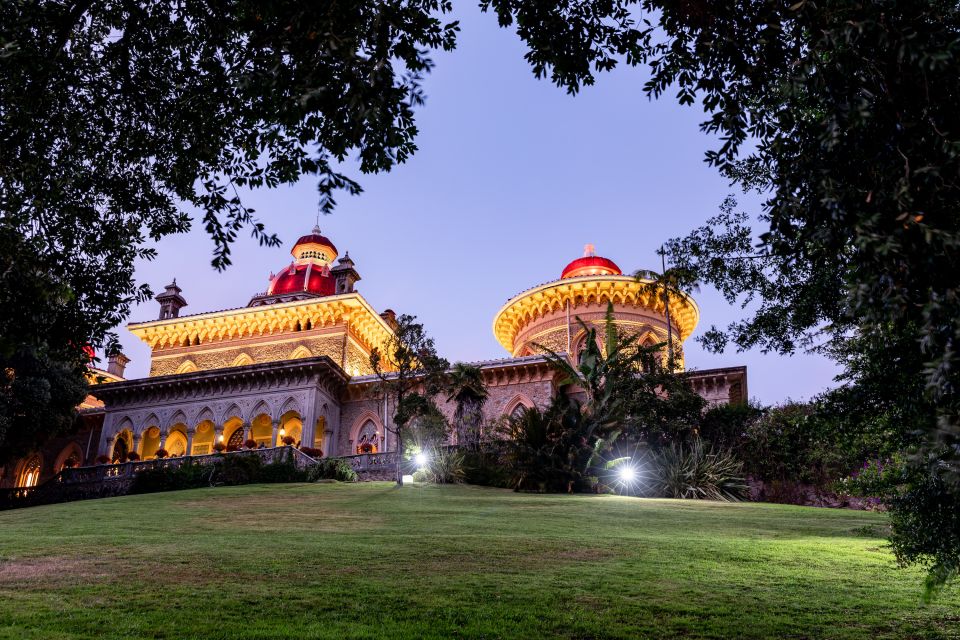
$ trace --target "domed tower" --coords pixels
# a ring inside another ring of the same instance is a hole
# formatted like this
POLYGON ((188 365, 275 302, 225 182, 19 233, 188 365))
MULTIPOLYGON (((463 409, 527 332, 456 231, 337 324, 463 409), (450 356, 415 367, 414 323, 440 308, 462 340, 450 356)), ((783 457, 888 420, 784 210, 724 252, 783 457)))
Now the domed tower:
MULTIPOLYGON (((644 287, 651 282, 624 275, 616 263, 595 253, 593 245, 586 245, 583 256, 571 261, 562 271, 559 279, 527 290, 510 299, 495 316, 493 326, 495 337, 512 356, 519 357, 541 353, 540 345, 559 353, 578 354, 582 349, 587 334, 576 320, 603 327, 608 303, 612 303, 615 322, 625 332, 639 334, 644 344, 666 343, 668 335, 664 296, 644 287)), ((669 300, 673 339, 679 362, 682 367, 682 343, 693 331, 699 321, 699 308, 690 296, 670 294, 669 300)))
POLYGON ((269 285, 267 291, 252 298, 248 306, 255 306, 313 298, 353 292, 353 285, 360 277, 348 255, 343 258, 337 266, 330 266, 338 256, 337 248, 326 236, 322 235, 319 227, 315 226, 310 234, 300 237, 294 245, 291 251, 294 260, 287 266, 277 272, 269 274, 269 285))

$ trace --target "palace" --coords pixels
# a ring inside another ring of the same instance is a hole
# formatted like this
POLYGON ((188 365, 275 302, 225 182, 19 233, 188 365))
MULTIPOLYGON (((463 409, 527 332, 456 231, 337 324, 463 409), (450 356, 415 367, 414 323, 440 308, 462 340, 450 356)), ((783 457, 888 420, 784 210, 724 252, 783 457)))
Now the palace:
MULTIPOLYGON (((79 409, 82 424, 73 436, 56 439, 43 450, 0 470, 0 487, 35 486, 68 466, 93 465, 98 460, 124 460, 132 452, 147 460, 162 449, 172 456, 208 454, 219 448, 236 449, 253 439, 257 446, 272 447, 291 441, 312 457, 374 454, 397 448, 390 430, 392 407, 376 396, 369 354, 388 340, 397 324, 393 310, 377 311, 355 288, 361 278, 348 252, 340 257, 335 245, 316 228, 293 245, 291 263, 270 276, 267 291, 253 295, 245 307, 181 316, 187 301, 175 280, 155 297, 160 307, 157 320, 127 325, 129 330, 151 348, 150 374, 141 380, 122 377, 128 360, 121 354, 110 359, 106 370, 91 369, 96 386, 79 409)), ((592 324, 602 323, 609 303, 613 305, 615 323, 650 344, 666 342, 669 335, 679 349, 699 322, 699 308, 690 296, 672 295, 666 301, 588 246, 582 256, 569 263, 555 280, 526 290, 509 299, 493 318, 493 332, 510 357, 478 362, 489 397, 483 409, 487 423, 526 407, 544 405, 561 390, 558 375, 538 352, 539 344, 559 353, 579 354, 587 335, 576 319, 592 324)), ((747 400, 746 367, 694 371, 690 383, 712 405, 747 400)), ((455 408, 440 398, 441 409, 449 418, 455 408)))

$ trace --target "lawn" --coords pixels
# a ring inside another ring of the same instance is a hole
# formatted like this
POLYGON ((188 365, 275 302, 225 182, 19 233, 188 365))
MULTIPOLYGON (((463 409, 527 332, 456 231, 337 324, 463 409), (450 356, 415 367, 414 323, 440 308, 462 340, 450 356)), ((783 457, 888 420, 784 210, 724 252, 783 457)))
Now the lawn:
POLYGON ((0 637, 7 638, 538 638, 734 637, 739 638, 908 638, 960 636, 960 589, 952 588, 932 606, 920 603, 921 572, 898 569, 882 538, 886 520, 882 514, 773 505, 637 499, 611 496, 543 496, 472 487, 393 487, 387 483, 265 485, 195 490, 54 505, 0 513, 0 637))

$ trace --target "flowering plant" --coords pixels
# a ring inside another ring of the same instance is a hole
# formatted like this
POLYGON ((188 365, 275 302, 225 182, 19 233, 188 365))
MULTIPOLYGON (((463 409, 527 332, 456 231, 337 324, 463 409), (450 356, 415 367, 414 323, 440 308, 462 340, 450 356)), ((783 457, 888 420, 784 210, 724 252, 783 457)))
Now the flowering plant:
POLYGON ((878 459, 865 461, 862 467, 837 483, 837 492, 841 494, 863 497, 880 497, 892 495, 896 490, 896 486, 902 482, 904 471, 903 460, 898 457, 891 459, 882 460, 878 459))
POLYGON ((257 443, 254 439, 250 438, 246 440, 245 439, 244 446, 248 449, 254 449, 257 447, 257 443))
POLYGON ((100 455, 96 458, 96 462, 99 464, 109 464, 111 461, 109 457, 105 455, 100 455))
POLYGON ((139 461, 140 459, 140 455, 135 452, 132 451, 127 454, 127 460, 132 462, 139 461))
POLYGON ((319 458, 323 457, 323 452, 320 448, 306 447, 301 447, 301 451, 305 454, 311 457, 315 458, 319 458))
POLYGON ((283 444, 288 446, 293 445, 296 441, 294 437, 289 435, 287 435, 282 438, 282 442, 283 444))
POLYGON ((217 452, 222 452, 226 450, 227 446, 222 442, 218 441, 213 446, 213 450, 217 452))
POLYGON ((159 448, 155 453, 156 458, 161 459, 162 459, 168 456, 169 454, 165 449, 161 448, 159 448))

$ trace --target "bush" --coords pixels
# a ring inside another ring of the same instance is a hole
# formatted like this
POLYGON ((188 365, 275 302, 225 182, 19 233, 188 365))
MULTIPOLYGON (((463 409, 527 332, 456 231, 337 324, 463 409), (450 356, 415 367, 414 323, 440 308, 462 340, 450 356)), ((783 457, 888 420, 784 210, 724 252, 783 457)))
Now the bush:
POLYGON ((315 482, 322 479, 332 479, 344 482, 354 482, 358 480, 358 476, 356 472, 348 462, 340 458, 325 458, 320 460, 314 465, 308 468, 306 476, 307 481, 311 482, 315 482))
POLYGON ((688 446, 677 444, 662 449, 650 457, 655 469, 652 483, 654 492, 661 497, 688 499, 703 499, 725 501, 738 501, 748 496, 748 487, 743 476, 743 465, 728 451, 715 451, 707 446, 700 439, 696 439, 688 446))
POLYGON ((416 483, 424 483, 431 482, 431 474, 425 469, 417 469, 412 475, 412 480, 416 483))
POLYGON ((282 438, 282 443, 287 446, 289 446, 293 445, 296 441, 296 440, 293 436, 287 435, 282 438))
POLYGON ((469 484, 502 488, 512 488, 510 471, 501 458, 501 454, 491 451, 482 450, 465 453, 463 466, 464 470, 464 477, 463 481, 469 484))
POLYGON ((430 457, 428 465, 425 469, 427 481, 438 484, 451 484, 464 482, 466 476, 464 463, 465 459, 464 453, 455 449, 437 448, 430 457))
POLYGON ((251 438, 249 438, 244 441, 244 447, 248 449, 256 449, 258 445, 256 441, 251 438))
POLYGON ((161 459, 166 458, 169 454, 165 449, 161 448, 159 448, 155 453, 156 458, 161 459))
POLYGON ((310 447, 301 447, 300 451, 308 456, 313 457, 311 458, 319 459, 323 457, 323 453, 322 449, 310 447))
POLYGON ((174 468, 164 467, 144 469, 136 473, 131 486, 130 493, 137 494, 188 489, 209 486, 215 471, 214 465, 185 464, 174 468))
POLYGON ((127 460, 133 462, 135 462, 140 460, 140 455, 135 452, 132 451, 127 454, 127 460))

